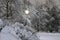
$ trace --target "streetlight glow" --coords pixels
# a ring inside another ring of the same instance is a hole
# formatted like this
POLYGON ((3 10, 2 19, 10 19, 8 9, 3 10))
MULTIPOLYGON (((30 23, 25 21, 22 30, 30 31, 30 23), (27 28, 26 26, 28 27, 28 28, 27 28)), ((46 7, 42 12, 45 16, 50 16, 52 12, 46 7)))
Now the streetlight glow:
POLYGON ((29 10, 25 10, 25 14, 29 14, 29 10))

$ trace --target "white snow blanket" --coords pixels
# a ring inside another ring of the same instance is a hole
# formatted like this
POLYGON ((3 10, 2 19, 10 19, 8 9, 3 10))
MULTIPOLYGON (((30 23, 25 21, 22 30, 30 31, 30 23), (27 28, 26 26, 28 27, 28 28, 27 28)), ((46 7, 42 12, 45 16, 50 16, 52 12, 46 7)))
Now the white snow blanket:
POLYGON ((0 33, 0 40, 21 40, 19 39, 15 36, 13 34, 7 33, 0 33))
POLYGON ((39 32, 38 31, 37 36, 40 40, 60 40, 60 33, 47 33, 43 32, 39 32))

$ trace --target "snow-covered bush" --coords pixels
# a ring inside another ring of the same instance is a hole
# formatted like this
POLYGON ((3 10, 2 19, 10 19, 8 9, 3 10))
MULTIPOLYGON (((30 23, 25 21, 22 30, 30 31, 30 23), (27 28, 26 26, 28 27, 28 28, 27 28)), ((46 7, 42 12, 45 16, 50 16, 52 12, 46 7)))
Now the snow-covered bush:
POLYGON ((0 21, 0 32, 2 29, 5 25, 5 24, 1 18, 0 21))
POLYGON ((11 25, 7 25, 3 28, 1 32, 1 36, 0 36, 2 39, 0 40, 5 40, 3 39, 8 40, 10 40, 8 39, 14 40, 14 39, 17 40, 38 40, 40 39, 36 36, 37 35, 32 33, 34 33, 31 29, 30 27, 28 30, 27 26, 24 26, 23 24, 16 22, 16 23, 11 25), (1 37, 6 37, 4 39, 1 37), (12 39, 12 38, 13 38, 13 39, 12 39))

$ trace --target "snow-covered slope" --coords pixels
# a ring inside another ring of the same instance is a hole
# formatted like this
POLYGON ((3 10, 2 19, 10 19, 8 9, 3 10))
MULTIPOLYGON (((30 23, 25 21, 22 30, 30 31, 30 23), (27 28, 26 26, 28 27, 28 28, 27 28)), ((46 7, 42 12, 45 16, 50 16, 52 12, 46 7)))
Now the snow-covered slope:
POLYGON ((0 33, 0 40, 18 40, 18 38, 13 35, 9 33, 0 33))
MULTIPOLYGON (((28 27, 23 25, 23 24, 16 22, 16 23, 9 25, 5 25, 2 29, 0 33, 0 40, 39 40, 39 38, 35 35, 37 34, 34 34, 33 30, 32 32, 33 29, 29 27, 28 29, 28 27), (32 29, 32 30, 31 31, 31 29, 32 29)), ((3 22, 3 21, 2 20, 2 22, 3 22)))

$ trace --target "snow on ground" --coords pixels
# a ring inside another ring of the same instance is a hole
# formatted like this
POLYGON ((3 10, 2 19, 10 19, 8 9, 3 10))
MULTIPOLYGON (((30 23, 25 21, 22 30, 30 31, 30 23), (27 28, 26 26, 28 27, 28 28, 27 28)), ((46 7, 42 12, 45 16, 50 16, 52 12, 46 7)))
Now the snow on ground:
MULTIPOLYGON (((2 29, 0 33, 0 40, 39 40, 37 36, 35 35, 37 34, 33 34, 32 30, 29 29, 32 29, 28 26, 24 26, 23 24, 17 22, 13 24, 8 23, 7 25, 7 22, 5 22, 6 24, 2 29), (11 25, 8 25, 9 24, 11 25)), ((3 20, 2 22, 4 23, 3 20)), ((1 26, 0 25, 0 27, 1 27, 1 26)))
POLYGON ((60 33, 51 33, 39 32, 33 34, 33 32, 34 30, 28 26, 24 26, 23 24, 17 22, 13 24, 9 23, 10 22, 5 22, 6 25, 3 27, 4 23, 1 19, 0 22, 0 27, 2 27, 2 29, 0 33, 0 40, 60 40, 60 33), (9 24, 11 25, 8 25, 9 24), (32 30, 33 30, 33 31, 32 32, 32 30))
POLYGON ((21 40, 19 39, 15 36, 9 33, 0 33, 0 40, 21 40))
POLYGON ((39 32, 36 34, 39 39, 42 40, 60 40, 60 33, 47 33, 43 32, 39 32))

